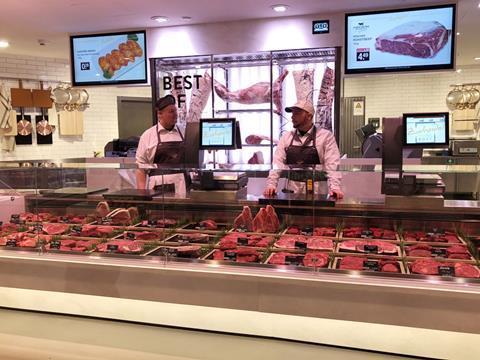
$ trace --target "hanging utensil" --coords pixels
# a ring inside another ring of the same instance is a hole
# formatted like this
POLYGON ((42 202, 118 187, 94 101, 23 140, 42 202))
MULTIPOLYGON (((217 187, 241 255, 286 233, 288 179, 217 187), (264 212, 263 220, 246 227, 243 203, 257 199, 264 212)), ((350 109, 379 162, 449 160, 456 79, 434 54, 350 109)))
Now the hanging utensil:
POLYGON ((457 108, 457 104, 459 103, 462 98, 462 93, 459 87, 455 86, 453 90, 452 90, 447 94, 446 101, 447 105, 449 109, 454 110, 457 108))

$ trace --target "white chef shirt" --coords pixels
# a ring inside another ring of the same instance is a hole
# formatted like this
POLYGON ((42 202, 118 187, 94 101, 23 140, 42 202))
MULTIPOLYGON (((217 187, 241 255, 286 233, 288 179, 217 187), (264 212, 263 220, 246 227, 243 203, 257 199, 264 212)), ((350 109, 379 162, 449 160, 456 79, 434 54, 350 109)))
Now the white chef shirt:
MULTIPOLYGON (((328 178, 328 188, 332 191, 341 189, 341 174, 336 170, 340 162, 340 153, 333 133, 325 129, 316 127, 316 147, 321 164, 315 166, 315 170, 323 170, 327 172, 328 178)), ((277 187, 279 178, 282 171, 290 168, 286 163, 286 149, 294 139, 292 145, 298 145, 313 146, 313 139, 310 138, 313 131, 313 125, 310 130, 302 136, 296 129, 290 131, 283 134, 279 141, 273 157, 273 168, 270 172, 267 181, 267 186, 277 187), (303 143, 309 139, 308 143, 303 143)), ((305 192, 305 184, 302 182, 289 181, 289 190, 305 192)), ((315 187, 315 193, 321 192, 319 186, 316 182, 315 187)))

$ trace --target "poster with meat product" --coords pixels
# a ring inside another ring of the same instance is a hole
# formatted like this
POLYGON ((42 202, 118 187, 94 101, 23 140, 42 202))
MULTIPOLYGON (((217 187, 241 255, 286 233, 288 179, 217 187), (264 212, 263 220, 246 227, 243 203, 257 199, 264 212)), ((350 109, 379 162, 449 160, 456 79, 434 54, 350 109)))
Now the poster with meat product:
POLYGON ((87 35, 71 36, 71 54, 74 85, 90 85, 118 83, 143 83, 147 82, 147 73, 145 47, 145 32, 87 35))
POLYGON ((438 7, 356 14, 346 14, 346 73, 432 69, 453 68, 455 5, 439 6, 438 7))

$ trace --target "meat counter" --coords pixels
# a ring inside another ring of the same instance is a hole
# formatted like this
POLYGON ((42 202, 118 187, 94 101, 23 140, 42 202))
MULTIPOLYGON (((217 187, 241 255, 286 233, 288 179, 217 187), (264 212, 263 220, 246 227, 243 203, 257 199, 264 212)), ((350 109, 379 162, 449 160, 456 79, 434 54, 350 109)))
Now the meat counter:
MULTIPOLYGON (((411 355, 445 358, 470 358, 479 352, 474 345, 480 331, 477 306, 480 292, 478 253, 480 229, 478 203, 469 201, 445 201, 442 208, 390 208, 379 198, 372 200, 351 197, 335 203, 285 201, 274 205, 260 204, 258 195, 250 194, 241 197, 191 196, 181 198, 166 194, 130 191, 112 192, 99 188, 89 188, 39 189, 25 193, 25 213, 10 213, 10 222, 2 224, 0 259, 0 306, 22 309, 89 316, 147 323, 280 338, 411 355)), ((251 182, 256 173, 250 172, 251 182)))

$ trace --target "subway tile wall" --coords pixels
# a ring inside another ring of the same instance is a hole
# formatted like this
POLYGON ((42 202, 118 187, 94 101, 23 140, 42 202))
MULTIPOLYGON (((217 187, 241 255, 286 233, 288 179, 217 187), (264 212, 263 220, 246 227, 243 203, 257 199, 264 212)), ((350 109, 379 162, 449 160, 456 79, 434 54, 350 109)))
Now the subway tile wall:
POLYGON ((452 71, 417 73, 407 73, 392 75, 383 75, 378 74, 366 76, 345 77, 343 81, 344 97, 366 96, 366 121, 371 117, 385 117, 400 116, 404 113, 411 112, 437 112, 448 111, 446 103, 446 96, 451 89, 450 85, 462 83, 480 83, 480 67, 463 67, 461 72, 452 71))
MULTIPOLYGON (((146 97, 151 97, 151 91, 149 86, 125 87, 115 87, 88 87, 90 107, 84 113, 84 136, 60 136, 57 128, 53 135, 53 145, 37 145, 34 137, 32 145, 25 145, 17 146, 13 152, 0 151, 0 160, 12 160, 59 159, 83 157, 93 157, 93 151, 103 151, 105 144, 118 136, 117 111, 117 96, 146 97)), ((0 82, 8 88, 19 86, 19 82, 8 78, 18 78, 35 79, 31 81, 23 81, 23 88, 40 89, 39 79, 44 81, 44 88, 54 87, 60 82, 70 82, 70 68, 68 60, 62 59, 30 57, 26 56, 2 55, 0 59, 0 82)), ((39 109, 26 109, 25 114, 34 114, 39 109)))

